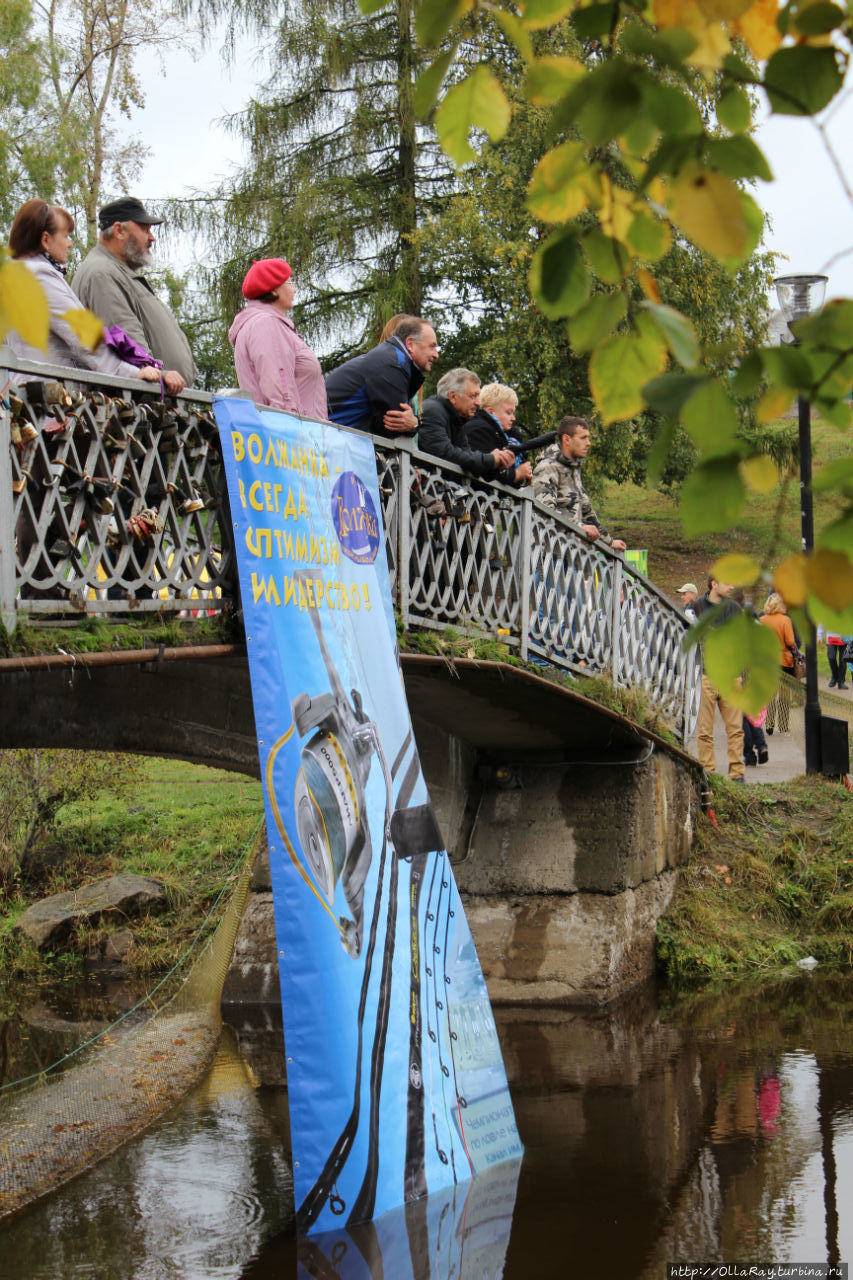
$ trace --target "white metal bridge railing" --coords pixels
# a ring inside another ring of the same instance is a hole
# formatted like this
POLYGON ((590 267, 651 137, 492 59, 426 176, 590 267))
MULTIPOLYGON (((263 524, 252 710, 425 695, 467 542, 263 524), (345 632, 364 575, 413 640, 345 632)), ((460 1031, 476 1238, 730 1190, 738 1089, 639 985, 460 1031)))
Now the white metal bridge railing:
MULTIPOLYGON (((14 386, 5 373, 0 422, 0 614, 7 630, 13 630, 18 617, 219 610, 238 607, 237 577, 228 501, 211 396, 197 391, 163 403, 147 384, 0 358, 7 370, 30 380, 14 386)), ((643 689, 685 742, 693 732, 698 711, 699 663, 697 650, 681 650, 687 621, 656 587, 608 547, 590 543, 577 528, 534 501, 531 493, 472 479, 453 466, 418 452, 409 442, 375 442, 393 596, 405 627, 448 628, 497 637, 521 657, 587 675, 607 673, 617 686, 643 689)))

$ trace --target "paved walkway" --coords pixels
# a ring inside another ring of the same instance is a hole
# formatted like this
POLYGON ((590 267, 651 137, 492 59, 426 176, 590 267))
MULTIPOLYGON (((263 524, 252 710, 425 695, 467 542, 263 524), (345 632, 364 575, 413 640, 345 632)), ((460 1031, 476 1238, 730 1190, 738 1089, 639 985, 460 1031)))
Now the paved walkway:
MULTIPOLYGON (((777 731, 767 739, 770 758, 768 764, 746 767, 746 784, 783 782, 805 773, 805 763, 803 733, 803 709, 792 705, 790 716, 790 732, 782 735, 777 731)), ((828 678, 820 677, 821 706, 824 714, 853 720, 853 684, 845 691, 837 692, 828 688, 828 678)), ((715 754, 718 772, 727 772, 726 737, 721 717, 717 714, 715 722, 715 754)), ((688 743, 689 753, 696 755, 696 735, 688 743)), ((853 752, 853 726, 851 726, 850 737, 853 752)))

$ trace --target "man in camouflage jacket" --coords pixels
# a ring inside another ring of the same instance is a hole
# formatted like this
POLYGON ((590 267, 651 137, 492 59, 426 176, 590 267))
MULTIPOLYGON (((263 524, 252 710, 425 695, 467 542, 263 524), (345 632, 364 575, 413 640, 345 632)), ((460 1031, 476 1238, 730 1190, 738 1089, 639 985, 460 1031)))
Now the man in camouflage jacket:
POLYGON ((567 416, 558 424, 556 442, 546 449, 533 471, 534 497, 545 506, 558 512, 580 527, 591 541, 601 540, 616 550, 626 550, 626 542, 613 538, 602 525, 583 485, 581 472, 582 462, 590 447, 590 431, 587 422, 582 418, 567 416))

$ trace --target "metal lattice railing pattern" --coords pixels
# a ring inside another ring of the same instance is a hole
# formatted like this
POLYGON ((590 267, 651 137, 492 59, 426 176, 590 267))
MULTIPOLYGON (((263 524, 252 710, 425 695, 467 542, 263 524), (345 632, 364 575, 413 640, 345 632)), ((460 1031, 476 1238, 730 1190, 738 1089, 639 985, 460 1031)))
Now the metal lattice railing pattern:
POLYGON ((698 716, 700 663, 697 649, 681 650, 687 622, 659 590, 607 547, 592 543, 571 524, 534 502, 530 490, 518 492, 467 477, 457 468, 417 453, 406 443, 376 448, 393 591, 405 626, 452 627, 496 635, 521 656, 588 675, 606 672, 619 687, 642 688, 686 741, 692 733, 698 716))
MULTIPOLYGON (((236 569, 224 477, 210 396, 198 393, 165 403, 138 385, 104 377, 88 388, 82 375, 52 368, 49 378, 6 388, 0 418, 0 610, 8 628, 19 614, 219 610, 237 603, 236 569)), ((376 458, 393 595, 405 627, 446 628, 496 636, 523 658, 585 674, 607 673, 618 687, 642 688, 686 741, 696 725, 699 693, 698 651, 682 651, 685 618, 652 584, 607 547, 591 543, 579 530, 534 501, 531 493, 475 480, 402 442, 377 442, 376 458)))
POLYGON ((4 399, 10 439, 11 521, 17 548, 15 595, 29 613, 105 612, 220 607, 222 592, 233 592, 234 572, 229 523, 220 520, 224 508, 223 471, 218 450, 218 433, 209 405, 185 400, 167 405, 151 394, 82 389, 70 383, 33 381, 7 389, 4 399))

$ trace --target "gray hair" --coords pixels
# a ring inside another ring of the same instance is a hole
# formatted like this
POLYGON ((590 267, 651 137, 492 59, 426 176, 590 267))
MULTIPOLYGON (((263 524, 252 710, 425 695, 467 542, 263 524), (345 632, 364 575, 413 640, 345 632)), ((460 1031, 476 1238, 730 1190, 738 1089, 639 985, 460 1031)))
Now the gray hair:
POLYGON ((437 384, 436 392, 438 396, 447 397, 452 393, 460 394, 466 391, 468 382, 474 381, 479 388, 480 382, 478 375, 469 369, 462 367, 457 367, 444 374, 437 384))

